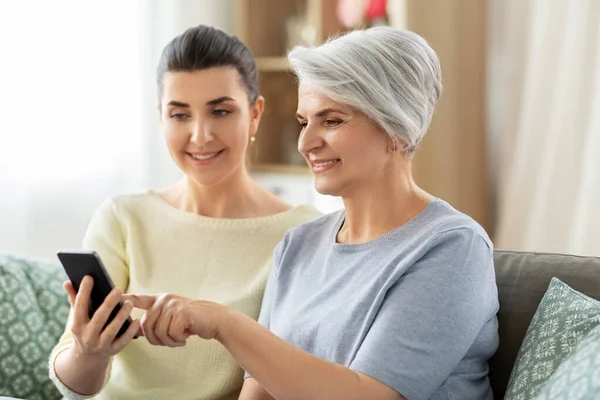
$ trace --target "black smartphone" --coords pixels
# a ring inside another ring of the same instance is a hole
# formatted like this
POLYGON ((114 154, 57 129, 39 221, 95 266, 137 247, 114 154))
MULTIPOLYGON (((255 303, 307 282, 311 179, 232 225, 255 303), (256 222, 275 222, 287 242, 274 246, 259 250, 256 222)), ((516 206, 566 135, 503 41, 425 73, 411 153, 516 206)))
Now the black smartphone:
MULTIPOLYGON (((60 250, 57 255, 67 275, 71 281, 76 292, 78 292, 83 278, 87 275, 93 278, 94 283, 90 299, 89 315, 90 319, 103 302, 114 287, 113 283, 100 258, 96 252, 80 250, 60 250)), ((120 303, 112 311, 104 327, 105 328, 116 316, 121 308, 122 304, 120 303)), ((124 334, 132 322, 131 318, 128 318, 118 332, 117 338, 124 334)), ((139 336, 136 334, 135 339, 139 336)))

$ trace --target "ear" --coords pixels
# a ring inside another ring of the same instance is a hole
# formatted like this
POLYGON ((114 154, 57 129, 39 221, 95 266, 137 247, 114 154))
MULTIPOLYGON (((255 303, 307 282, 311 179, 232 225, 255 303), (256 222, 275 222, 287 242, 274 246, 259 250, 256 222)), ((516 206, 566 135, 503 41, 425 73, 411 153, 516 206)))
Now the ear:
POLYGON ((250 135, 251 136, 255 135, 258 129, 262 115, 264 110, 265 100, 263 96, 258 96, 250 110, 250 135))
POLYGON ((395 140, 390 138, 387 142, 387 152, 393 152, 391 153, 398 151, 398 141, 395 140))

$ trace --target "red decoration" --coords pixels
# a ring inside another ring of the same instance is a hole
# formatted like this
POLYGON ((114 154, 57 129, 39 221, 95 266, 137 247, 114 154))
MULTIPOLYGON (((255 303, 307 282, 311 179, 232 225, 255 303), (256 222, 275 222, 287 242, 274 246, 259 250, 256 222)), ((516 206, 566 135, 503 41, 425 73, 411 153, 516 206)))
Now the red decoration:
POLYGON ((373 20, 381 18, 385 18, 387 14, 386 15, 387 0, 370 0, 366 10, 366 18, 369 20, 373 20))

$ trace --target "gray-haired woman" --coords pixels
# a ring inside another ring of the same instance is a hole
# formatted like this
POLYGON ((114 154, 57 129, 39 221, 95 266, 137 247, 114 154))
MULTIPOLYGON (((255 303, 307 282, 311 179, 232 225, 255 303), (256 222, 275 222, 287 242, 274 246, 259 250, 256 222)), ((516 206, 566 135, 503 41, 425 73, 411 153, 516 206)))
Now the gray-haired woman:
MULTIPOLYGON (((492 255, 492 244, 484 231, 475 221, 417 187, 411 174, 411 159, 426 131, 442 89, 440 66, 436 54, 420 36, 408 31, 385 27, 356 31, 315 48, 298 47, 289 54, 290 62, 300 81, 297 117, 302 127, 299 150, 312 168, 318 192, 342 197, 346 209, 291 229, 275 250, 274 265, 267 286, 258 323, 229 307, 172 296, 168 303, 155 296, 139 296, 132 299, 140 307, 149 309, 149 320, 170 316, 169 336, 183 343, 189 334, 219 341, 248 373, 240 399, 492 399, 487 362, 498 346, 497 318, 498 302, 492 255)), ((152 331, 154 345, 163 341, 152 331)))

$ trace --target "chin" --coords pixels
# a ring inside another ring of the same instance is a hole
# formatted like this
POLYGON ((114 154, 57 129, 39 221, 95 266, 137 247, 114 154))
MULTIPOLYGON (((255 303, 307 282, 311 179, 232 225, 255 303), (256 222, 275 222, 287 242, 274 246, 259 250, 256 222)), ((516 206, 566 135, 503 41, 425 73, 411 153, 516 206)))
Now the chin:
POLYGON ((321 181, 317 178, 315 181, 314 186, 316 190, 319 194, 333 196, 340 196, 341 187, 333 182, 321 181))

